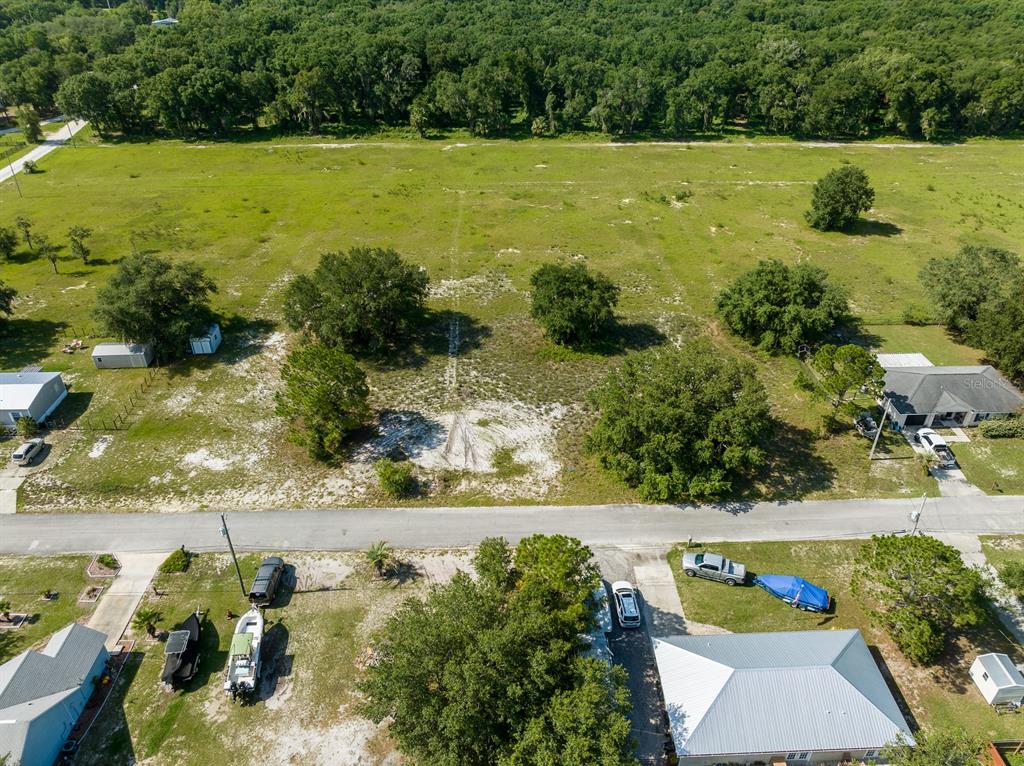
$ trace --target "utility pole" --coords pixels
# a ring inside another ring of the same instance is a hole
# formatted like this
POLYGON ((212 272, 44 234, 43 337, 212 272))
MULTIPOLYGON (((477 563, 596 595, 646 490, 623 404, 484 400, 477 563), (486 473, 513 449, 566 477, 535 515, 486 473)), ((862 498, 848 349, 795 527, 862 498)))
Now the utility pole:
POLYGON ((66 126, 68 130, 69 135, 69 139, 73 147, 74 148, 78 148, 74 138, 74 134, 71 129, 71 120, 66 121, 66 126))
POLYGON ((888 414, 889 400, 886 398, 881 420, 878 426, 878 428, 869 456, 869 461, 874 459, 875 451, 883 430, 886 418, 888 414))
POLYGON ((11 176, 15 183, 19 196, 19 198, 23 198, 23 194, 20 188, 20 184, 18 181, 16 171, 14 170, 12 161, 9 158, 9 167, 11 171, 11 176))
POLYGON ((237 559, 226 522, 224 514, 221 514, 222 526, 220 530, 221 534, 226 538, 234 563, 241 591, 243 596, 247 595, 237 559))
POLYGON ((912 511, 909 518, 914 522, 914 526, 910 536, 913 536, 917 534, 919 522, 927 500, 927 493, 923 493, 921 500, 921 504, 920 507, 912 511))

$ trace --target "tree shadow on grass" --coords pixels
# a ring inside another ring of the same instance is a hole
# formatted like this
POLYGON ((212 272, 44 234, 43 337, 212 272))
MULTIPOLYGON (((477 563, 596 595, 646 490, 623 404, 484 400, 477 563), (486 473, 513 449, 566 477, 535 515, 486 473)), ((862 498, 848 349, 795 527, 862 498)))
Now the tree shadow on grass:
POLYGON ((630 351, 639 351, 661 345, 667 341, 667 337, 655 326, 646 322, 624 322, 616 321, 600 338, 590 343, 573 346, 572 350, 583 353, 589 353, 604 356, 615 356, 624 354, 630 351))
POLYGON ((793 500, 800 499, 813 492, 826 490, 832 486, 837 474, 835 467, 814 452, 813 447, 819 438, 809 430, 798 427, 784 421, 778 421, 772 438, 766 446, 767 458, 765 463, 748 481, 736 486, 738 499, 793 500))
POLYGON ((377 355, 368 355, 364 358, 381 371, 422 367, 432 357, 449 355, 454 356, 478 349, 485 338, 491 336, 491 329, 466 313, 452 310, 436 311, 427 310, 417 331, 403 343, 397 344, 377 355))
POLYGON ((48 356, 66 327, 64 323, 47 320, 39 320, 18 318, 6 320, 0 329, 0 368, 11 370, 19 370, 28 365, 39 362, 48 356))
POLYGON ((236 314, 219 320, 223 340, 221 345, 214 354, 189 355, 166 366, 167 373, 172 378, 186 376, 197 370, 205 370, 221 365, 235 365, 263 352, 268 348, 268 342, 277 326, 275 322, 263 318, 247 319, 236 314))
POLYGON ((862 219, 858 219, 848 228, 843 232, 855 236, 872 236, 891 237, 903 234, 903 229, 893 223, 882 221, 862 219))

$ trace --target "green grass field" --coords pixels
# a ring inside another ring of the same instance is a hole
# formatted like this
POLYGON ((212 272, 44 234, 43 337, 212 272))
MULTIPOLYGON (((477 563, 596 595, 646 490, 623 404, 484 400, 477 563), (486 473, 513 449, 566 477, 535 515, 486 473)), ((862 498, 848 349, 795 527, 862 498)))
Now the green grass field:
POLYGON ((383 504, 369 462, 397 443, 421 466, 422 503, 593 502, 636 499, 604 474, 580 448, 591 415, 581 403, 587 391, 625 352, 705 330, 757 363, 782 426, 773 463, 737 494, 747 497, 837 497, 915 495, 934 488, 908 450, 893 442, 887 459, 867 464, 867 442, 849 433, 818 438, 825 407, 792 386, 800 365, 794 358, 763 358, 708 324, 716 292, 761 257, 811 261, 827 268, 848 290, 868 341, 891 351, 923 351, 936 363, 977 357, 936 328, 895 326, 907 303, 925 303, 915 274, 928 258, 974 240, 1017 249, 1024 236, 1020 189, 1024 155, 1018 142, 979 142, 950 146, 884 148, 878 145, 808 146, 792 143, 673 145, 556 141, 447 142, 396 139, 328 145, 293 139, 204 144, 163 141, 101 144, 82 135, 77 148, 61 148, 39 163, 45 173, 22 178, 23 200, 9 181, 0 188, 0 225, 24 214, 58 243, 72 224, 93 227, 91 264, 62 259, 59 274, 24 250, 3 268, 3 278, 20 290, 17 312, 0 344, 4 370, 35 364, 68 371, 73 393, 62 415, 99 425, 128 409, 128 431, 58 433, 51 467, 22 486, 23 509, 70 510, 383 504), (322 251, 354 245, 391 246, 428 270, 432 281, 433 323, 405 357, 370 370, 375 406, 386 411, 380 440, 364 444, 340 467, 316 466, 286 441, 272 405, 278 367, 293 338, 279 326, 281 289, 291 275, 311 269, 322 251), (97 341, 91 310, 96 290, 131 249, 200 261, 220 284, 215 307, 224 316, 225 344, 219 356, 165 370, 149 393, 136 398, 137 371, 94 371, 86 352, 60 354, 65 337, 97 341), (623 287, 620 332, 605 354, 563 352, 544 340, 528 318, 528 276, 540 263, 575 258, 609 274, 623 287), (845 161, 864 166, 877 189, 876 207, 852 234, 822 234, 802 222, 814 180, 845 161), (453 421, 474 444, 480 463, 464 465, 443 457, 444 440, 453 421), (507 454, 523 469, 492 471, 491 454, 507 454))
POLYGON ((997 651, 1022 659, 1021 649, 1004 635, 994 613, 987 623, 953 641, 940 664, 922 669, 907 662, 883 630, 876 626, 850 591, 852 564, 861 541, 831 541, 823 542, 733 543, 711 543, 706 547, 747 565, 752 574, 775 573, 799 575, 827 589, 834 600, 834 612, 822 615, 798 611, 753 586, 730 588, 718 583, 686 577, 680 569, 681 546, 669 555, 686 619, 739 632, 839 629, 860 628, 868 645, 876 647, 887 668, 918 725, 944 726, 955 725, 989 738, 1024 738, 1024 723, 1019 716, 998 716, 985 702, 969 678, 968 668, 978 653, 997 651))
MULTIPOLYGON (((221 688, 234 624, 225 617, 229 609, 240 615, 249 607, 242 596, 229 556, 202 553, 185 574, 159 575, 155 582, 162 595, 144 602, 164 614, 159 630, 171 630, 198 607, 207 612, 201 635, 201 662, 197 676, 178 691, 163 690, 159 680, 164 661, 164 644, 141 635, 92 734, 87 736, 75 763, 85 766, 125 766, 138 762, 192 766, 260 760, 270 763, 355 763, 393 750, 385 731, 354 713, 360 696, 356 687, 358 655, 368 643, 370 634, 399 601, 414 592, 418 586, 372 581, 355 554, 312 554, 288 557, 295 568, 295 585, 284 588, 266 614, 261 692, 250 704, 232 703, 221 688)), ((250 582, 262 557, 253 553, 240 558, 243 577, 250 582)))
POLYGON ((85 570, 90 560, 88 556, 26 557, 4 556, 0 558, 0 597, 10 602, 12 612, 30 615, 27 623, 16 629, 0 629, 0 663, 35 645, 66 625, 87 615, 95 605, 78 603, 77 598, 87 585, 104 582, 87 578, 85 570), (58 597, 49 601, 43 600, 42 595, 47 588, 56 593, 58 597))

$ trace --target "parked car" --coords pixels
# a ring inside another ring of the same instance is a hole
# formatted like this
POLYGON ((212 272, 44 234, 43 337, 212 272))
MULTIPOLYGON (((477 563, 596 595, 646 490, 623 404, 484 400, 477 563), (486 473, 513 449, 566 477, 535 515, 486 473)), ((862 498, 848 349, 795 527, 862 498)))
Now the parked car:
POLYGON ((682 562, 684 573, 690 577, 701 577, 722 582, 729 586, 746 583, 746 569, 745 565, 732 561, 719 554, 708 552, 688 552, 683 555, 682 562))
POLYGON ((45 445, 44 439, 40 438, 34 438, 23 443, 12 453, 11 460, 19 466, 26 466, 31 464, 35 457, 39 455, 45 445))
POLYGON ((634 587, 628 581, 617 581, 612 584, 612 589, 617 614, 620 625, 624 628, 639 628, 641 623, 641 617, 639 604, 634 587))
POLYGON ((275 556, 271 556, 264 559, 258 570, 249 593, 249 601, 255 606, 267 606, 273 601, 282 576, 285 569, 285 564, 282 558, 275 556))
POLYGON ((922 428, 915 432, 913 436, 914 442, 928 449, 938 460, 941 467, 946 468, 957 468, 958 466, 955 456, 942 436, 932 429, 928 428, 922 428))

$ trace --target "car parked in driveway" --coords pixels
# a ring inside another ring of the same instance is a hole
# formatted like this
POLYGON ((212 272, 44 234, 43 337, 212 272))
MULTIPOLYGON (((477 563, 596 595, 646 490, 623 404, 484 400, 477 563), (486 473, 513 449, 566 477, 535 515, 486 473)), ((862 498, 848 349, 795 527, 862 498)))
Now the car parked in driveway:
POLYGON ((957 468, 958 464, 954 455, 944 438, 931 428, 921 428, 913 434, 914 442, 924 447, 936 457, 941 467, 946 468, 957 468))
POLYGON ((280 557, 271 556, 264 559, 258 570, 249 593, 249 601, 255 606, 267 606, 273 602, 281 578, 285 569, 285 563, 280 557))
POLYGON ((23 443, 12 453, 11 460, 16 464, 20 466, 28 466, 42 451, 45 444, 44 439, 40 438, 34 438, 23 443))
POLYGON ((641 616, 639 603, 635 589, 632 584, 626 581, 617 581, 612 584, 612 589, 617 616, 621 627, 629 629, 641 627, 641 616))
POLYGON ((689 577, 699 577, 722 582, 729 586, 746 583, 746 569, 745 565, 732 561, 719 554, 708 552, 686 552, 681 559, 684 573, 689 577))

